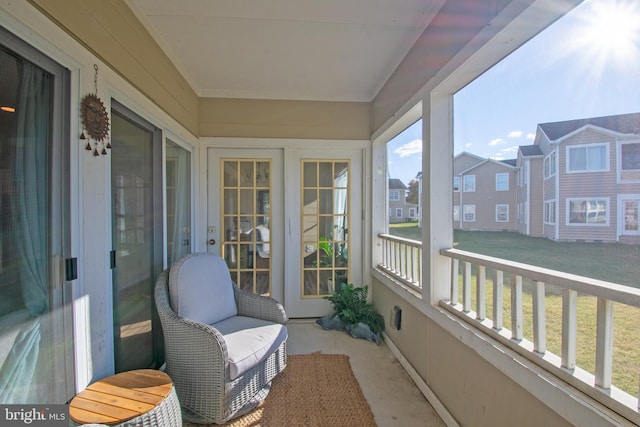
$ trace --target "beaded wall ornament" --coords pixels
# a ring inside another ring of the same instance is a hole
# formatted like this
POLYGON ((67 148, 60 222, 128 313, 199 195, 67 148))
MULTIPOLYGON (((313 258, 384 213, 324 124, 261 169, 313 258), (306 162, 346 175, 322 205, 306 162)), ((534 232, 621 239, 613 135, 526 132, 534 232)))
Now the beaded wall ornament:
POLYGON ((80 139, 87 141, 85 148, 88 151, 92 151, 94 156, 107 155, 108 153, 107 149, 111 149, 111 145, 109 135, 109 117, 103 102, 97 95, 98 66, 94 63, 95 75, 94 79, 95 89, 95 94, 88 94, 81 100, 81 115, 83 130, 80 139))

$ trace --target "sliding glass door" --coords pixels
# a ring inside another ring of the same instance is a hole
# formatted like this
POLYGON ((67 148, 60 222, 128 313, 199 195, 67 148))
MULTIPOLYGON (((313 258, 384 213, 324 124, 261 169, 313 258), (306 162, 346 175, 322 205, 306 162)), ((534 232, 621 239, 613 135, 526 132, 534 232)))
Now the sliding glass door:
POLYGON ((162 267, 162 252, 161 153, 161 135, 160 130, 114 101, 112 105, 112 133, 111 166, 113 249, 114 271, 113 276, 115 359, 116 372, 154 366, 158 357, 157 321, 153 301, 153 285, 162 267))
POLYGON ((0 31, 0 403, 64 403, 73 395, 73 348, 69 284, 62 275, 65 254, 69 247, 68 200, 68 145, 69 135, 64 123, 68 123, 68 117, 64 117, 68 103, 68 74, 60 66, 6 33, 0 31))

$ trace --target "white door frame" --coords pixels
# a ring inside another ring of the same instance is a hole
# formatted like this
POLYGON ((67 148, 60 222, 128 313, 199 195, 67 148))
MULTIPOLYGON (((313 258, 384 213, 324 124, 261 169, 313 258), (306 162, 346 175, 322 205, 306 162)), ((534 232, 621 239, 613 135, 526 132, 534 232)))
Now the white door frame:
POLYGON ((625 222, 625 213, 623 207, 623 202, 629 200, 637 200, 640 204, 640 194, 618 194, 617 201, 617 209, 618 213, 617 217, 617 231, 618 241, 620 236, 636 236, 640 235, 640 231, 634 232, 629 232, 624 230, 625 222))
POLYGON ((207 244, 205 251, 221 256, 221 244, 224 231, 221 226, 219 203, 221 199, 221 173, 219 167, 221 158, 245 159, 272 159, 271 182, 271 225, 270 229, 271 285, 272 297, 280 301, 284 301, 284 274, 285 262, 284 228, 283 198, 284 176, 283 153, 281 149, 273 148, 256 149, 236 148, 208 147, 206 155, 208 176, 207 183, 206 213, 207 225, 207 241, 215 240, 216 244, 207 244))
POLYGON ((285 301, 287 309, 287 314, 291 317, 321 317, 332 312, 330 303, 322 298, 311 299, 302 297, 302 272, 300 258, 302 252, 300 231, 301 227, 301 189, 300 168, 302 159, 343 160, 350 160, 350 177, 349 187, 351 202, 348 214, 349 234, 349 282, 359 286, 363 284, 364 253, 363 240, 364 235, 363 194, 363 183, 364 175, 363 170, 364 150, 342 149, 306 149, 285 149, 285 162, 287 181, 290 185, 286 192, 287 196, 285 200, 286 224, 286 233, 287 261, 285 271, 285 301))

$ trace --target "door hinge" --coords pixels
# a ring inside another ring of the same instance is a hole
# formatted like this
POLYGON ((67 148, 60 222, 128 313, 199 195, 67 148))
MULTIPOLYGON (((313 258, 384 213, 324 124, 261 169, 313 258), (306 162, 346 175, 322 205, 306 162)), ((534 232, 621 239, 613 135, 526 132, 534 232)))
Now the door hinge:
POLYGON ((77 278, 77 258, 75 257, 73 258, 69 258, 65 259, 65 280, 68 281, 76 280, 77 278))
POLYGON ((110 269, 112 269, 116 268, 116 252, 115 250, 111 250, 110 253, 110 269))

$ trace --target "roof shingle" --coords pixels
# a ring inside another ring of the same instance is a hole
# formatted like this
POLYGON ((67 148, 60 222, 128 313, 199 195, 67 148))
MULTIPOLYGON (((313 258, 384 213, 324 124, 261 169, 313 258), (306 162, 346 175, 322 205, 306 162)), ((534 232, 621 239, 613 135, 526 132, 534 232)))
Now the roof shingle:
POLYGON ((538 125, 544 132, 550 141, 554 141, 570 133, 587 125, 591 125, 626 134, 640 133, 640 113, 628 113, 630 114, 615 115, 589 118, 572 120, 557 122, 542 123, 538 125))

